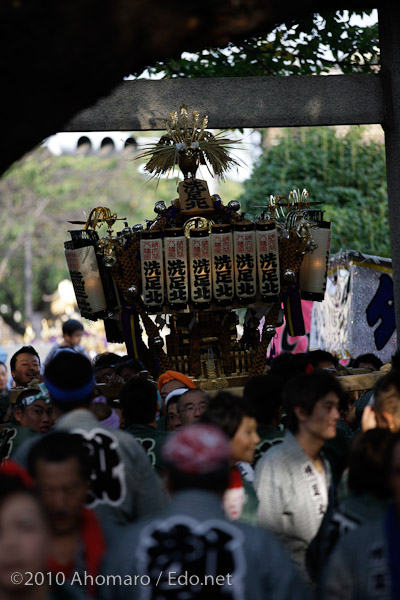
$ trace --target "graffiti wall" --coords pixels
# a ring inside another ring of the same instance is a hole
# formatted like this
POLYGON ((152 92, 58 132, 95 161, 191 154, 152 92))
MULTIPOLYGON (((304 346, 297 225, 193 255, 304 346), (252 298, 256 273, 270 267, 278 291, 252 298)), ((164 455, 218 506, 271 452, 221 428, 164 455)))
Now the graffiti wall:
POLYGON ((324 302, 314 304, 311 321, 310 350, 321 348, 330 351, 342 358, 357 357, 358 355, 371 352, 378 356, 384 362, 388 362, 396 350, 397 346, 391 261, 387 259, 354 253, 336 255, 331 262, 324 302))
POLYGON ((301 302, 304 321, 305 331, 306 332, 304 336, 291 337, 288 332, 288 328, 286 322, 280 327, 276 328, 276 335, 274 339, 275 355, 285 352, 299 353, 308 351, 309 345, 309 341, 310 337, 313 302, 302 300, 301 302))

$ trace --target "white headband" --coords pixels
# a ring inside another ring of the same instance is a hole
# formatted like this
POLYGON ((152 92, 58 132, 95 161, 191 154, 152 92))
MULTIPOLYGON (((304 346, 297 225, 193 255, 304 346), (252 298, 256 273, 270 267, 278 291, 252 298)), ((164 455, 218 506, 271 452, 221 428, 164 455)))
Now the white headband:
POLYGON ((179 388, 172 391, 167 395, 165 399, 165 404, 167 408, 169 402, 173 397, 182 395, 188 391, 189 391, 189 388, 185 387, 183 388, 179 388))

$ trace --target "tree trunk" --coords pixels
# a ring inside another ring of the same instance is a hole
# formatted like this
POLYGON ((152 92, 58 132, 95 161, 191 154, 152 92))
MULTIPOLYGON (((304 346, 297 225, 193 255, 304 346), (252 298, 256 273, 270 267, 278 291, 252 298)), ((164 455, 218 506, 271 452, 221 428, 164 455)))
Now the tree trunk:
POLYGON ((25 318, 26 322, 32 324, 33 320, 33 301, 32 296, 33 280, 32 257, 32 245, 31 232, 28 225, 26 229, 24 239, 24 280, 25 288, 24 287, 25 294, 25 318))

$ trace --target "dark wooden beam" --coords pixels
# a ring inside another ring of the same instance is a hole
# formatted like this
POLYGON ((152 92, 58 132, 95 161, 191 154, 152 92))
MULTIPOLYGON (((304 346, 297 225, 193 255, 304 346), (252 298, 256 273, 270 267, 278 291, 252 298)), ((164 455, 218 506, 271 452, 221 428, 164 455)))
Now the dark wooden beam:
MULTIPOLYGON (((392 257, 394 296, 394 303, 397 328, 398 333, 400 322, 400 37, 399 33, 400 7, 398 3, 388 2, 379 9, 379 26, 381 57, 381 67, 384 96, 387 113, 385 128, 385 137, 389 220, 392 257)), ((385 307, 383 307, 382 321, 385 319, 385 307)), ((399 338, 397 333, 397 342, 399 347, 399 338)))
POLYGON ((248 128, 359 124, 383 123, 385 119, 384 102, 380 75, 354 75, 227 78, 140 80, 124 81, 110 95, 99 100, 95 105, 77 114, 62 130, 67 131, 121 131, 164 130, 164 122, 171 110, 177 110, 183 102, 190 109, 196 109, 209 116, 209 127, 214 128, 248 128))

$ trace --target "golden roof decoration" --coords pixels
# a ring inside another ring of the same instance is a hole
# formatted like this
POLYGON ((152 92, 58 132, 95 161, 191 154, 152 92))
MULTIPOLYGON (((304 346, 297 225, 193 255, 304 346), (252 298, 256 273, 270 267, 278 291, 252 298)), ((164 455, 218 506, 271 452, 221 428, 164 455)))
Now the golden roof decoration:
POLYGON ((219 178, 224 179, 227 171, 234 165, 240 165, 235 159, 231 158, 228 151, 233 149, 235 141, 224 136, 224 132, 214 134, 206 130, 208 123, 208 116, 205 115, 201 117, 199 111, 194 109, 190 116, 187 107, 183 104, 178 111, 170 112, 170 118, 165 121, 167 133, 162 136, 158 142, 148 145, 143 152, 138 155, 135 159, 150 158, 143 169, 154 177, 159 177, 164 174, 170 174, 177 165, 186 179, 195 175, 199 165, 205 165, 212 174, 219 178))

